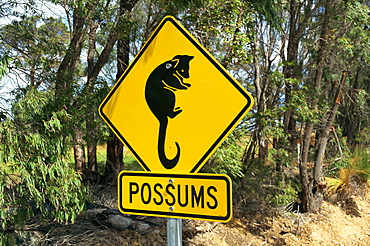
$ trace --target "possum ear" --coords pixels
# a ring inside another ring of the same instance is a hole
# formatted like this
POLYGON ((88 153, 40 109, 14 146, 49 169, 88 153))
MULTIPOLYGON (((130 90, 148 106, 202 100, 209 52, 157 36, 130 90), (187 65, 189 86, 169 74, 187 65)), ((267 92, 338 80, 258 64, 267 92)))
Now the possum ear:
POLYGON ((175 68, 176 68, 180 60, 178 59, 172 59, 171 62, 173 62, 175 68))

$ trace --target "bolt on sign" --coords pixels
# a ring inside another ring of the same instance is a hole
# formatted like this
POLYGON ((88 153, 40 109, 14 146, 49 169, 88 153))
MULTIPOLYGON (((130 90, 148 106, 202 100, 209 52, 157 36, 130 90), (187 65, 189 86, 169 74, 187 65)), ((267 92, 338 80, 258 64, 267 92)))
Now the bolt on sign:
POLYGON ((164 18, 125 72, 104 100, 99 109, 100 115, 114 132, 133 154, 145 171, 173 173, 197 173, 207 160, 252 106, 253 100, 249 94, 212 56, 203 46, 194 39, 188 31, 184 28, 172 17, 168 16, 164 18))
POLYGON ((158 216, 159 217, 168 217, 190 219, 196 219, 226 222, 230 220, 232 216, 231 189, 231 181, 228 176, 220 174, 181 174, 144 172, 122 171, 118 177, 118 204, 119 210, 123 213, 158 216))

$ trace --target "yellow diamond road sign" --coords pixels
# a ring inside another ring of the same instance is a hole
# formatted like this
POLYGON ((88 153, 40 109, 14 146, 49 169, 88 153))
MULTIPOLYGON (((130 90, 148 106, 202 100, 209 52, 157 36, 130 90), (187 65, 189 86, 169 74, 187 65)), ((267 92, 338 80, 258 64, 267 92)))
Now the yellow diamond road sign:
POLYGON ((174 18, 169 16, 163 19, 157 28, 100 106, 99 112, 102 117, 124 144, 129 148, 145 171, 180 173, 198 172, 207 160, 226 137, 251 108, 253 100, 246 90, 214 59, 211 54, 189 34, 174 18))

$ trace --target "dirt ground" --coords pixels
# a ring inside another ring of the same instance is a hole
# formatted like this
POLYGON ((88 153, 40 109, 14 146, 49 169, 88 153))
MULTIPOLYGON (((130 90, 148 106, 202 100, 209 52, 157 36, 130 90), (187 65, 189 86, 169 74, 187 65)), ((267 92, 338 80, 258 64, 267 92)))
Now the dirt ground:
POLYGON ((228 224, 218 224, 211 229, 204 229, 201 233, 197 233, 193 238, 186 239, 184 245, 203 245, 224 246, 228 245, 232 246, 241 245, 290 245, 294 246, 305 245, 329 245, 327 246, 336 245, 370 245, 370 202, 356 197, 356 201, 359 213, 355 215, 350 214, 339 207, 325 202, 320 212, 313 214, 298 214, 278 212, 273 213, 259 212, 251 213, 246 211, 237 213, 235 217, 228 224))
MULTIPOLYGON (((304 245, 329 245, 341 245, 345 246, 358 245, 370 245, 370 200, 353 196, 352 200, 353 208, 349 207, 343 208, 325 201, 320 212, 313 214, 292 213, 284 211, 259 209, 252 211, 235 207, 233 219, 228 223, 211 222, 192 220, 183 220, 183 246, 220 246, 285 245, 299 246, 304 245)), ((54 223, 49 223, 45 226, 28 224, 26 233, 32 234, 34 239, 26 241, 17 245, 70 245, 127 246, 137 245, 154 246, 167 245, 166 238, 166 220, 156 224, 148 233, 140 233, 133 229, 117 230, 94 223, 94 218, 87 213, 82 213, 75 224, 61 225, 54 223)))

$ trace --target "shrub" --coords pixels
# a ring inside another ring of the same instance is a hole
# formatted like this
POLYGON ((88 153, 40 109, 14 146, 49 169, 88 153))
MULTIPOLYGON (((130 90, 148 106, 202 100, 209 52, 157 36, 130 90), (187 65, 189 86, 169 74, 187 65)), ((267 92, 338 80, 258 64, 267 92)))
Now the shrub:
POLYGON ((348 164, 340 169, 338 172, 337 177, 330 177, 326 178, 327 186, 327 196, 332 200, 341 200, 346 199, 353 195, 359 195, 364 196, 366 192, 368 187, 368 183, 370 175, 370 169, 369 154, 366 149, 357 149, 354 153, 354 157, 350 160, 348 164))
POLYGON ((22 229, 26 220, 36 214, 40 214, 43 219, 51 219, 61 222, 72 222, 76 219, 76 215, 84 208, 85 200, 85 189, 80 180, 80 176, 68 163, 67 151, 69 146, 66 134, 68 130, 68 122, 71 117, 65 110, 50 113, 46 110, 48 99, 37 94, 42 94, 42 92, 33 91, 14 106, 14 118, 0 123, 0 245, 12 244, 5 232, 17 229, 22 229))

